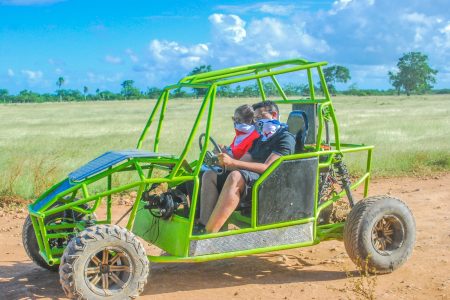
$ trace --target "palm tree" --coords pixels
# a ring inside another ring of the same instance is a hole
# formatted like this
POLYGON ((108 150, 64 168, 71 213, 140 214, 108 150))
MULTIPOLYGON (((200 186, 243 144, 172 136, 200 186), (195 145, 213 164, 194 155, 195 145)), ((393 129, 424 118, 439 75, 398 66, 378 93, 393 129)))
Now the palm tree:
POLYGON ((62 100, 62 96, 61 87, 64 83, 65 81, 63 77, 59 77, 56 83, 57 87, 58 86, 59 91, 60 103, 62 100))
POLYGON ((88 88, 89 87, 85 86, 83 88, 84 98, 85 102, 86 100, 86 95, 88 92, 88 88))

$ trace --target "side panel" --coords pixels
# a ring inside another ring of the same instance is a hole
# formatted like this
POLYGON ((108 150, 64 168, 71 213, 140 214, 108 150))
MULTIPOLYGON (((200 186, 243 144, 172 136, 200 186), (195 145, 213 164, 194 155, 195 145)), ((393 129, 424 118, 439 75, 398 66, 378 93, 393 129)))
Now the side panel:
POLYGON ((145 204, 142 200, 138 208, 138 209, 133 227, 132 232, 146 241, 153 244, 174 256, 185 256, 186 250, 188 246, 186 238, 189 234, 189 223, 187 219, 174 215, 172 219, 167 221, 153 216, 148 210, 144 208, 145 204))
POLYGON ((308 223, 284 227, 238 234, 234 235, 191 241, 189 252, 190 256, 195 256, 222 253, 232 252, 271 247, 276 246, 294 244, 312 241, 313 239, 313 222, 308 223))
POLYGON ((314 204, 316 189, 316 178, 318 166, 318 158, 309 158, 307 159, 302 159, 286 161, 282 162, 261 184, 258 191, 258 216, 257 221, 258 225, 263 225, 302 219, 314 216, 314 204))

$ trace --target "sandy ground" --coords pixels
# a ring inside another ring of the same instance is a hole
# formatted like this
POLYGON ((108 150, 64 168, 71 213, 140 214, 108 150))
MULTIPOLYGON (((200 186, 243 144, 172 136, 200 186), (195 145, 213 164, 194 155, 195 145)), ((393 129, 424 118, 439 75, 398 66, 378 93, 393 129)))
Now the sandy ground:
MULTIPOLYGON (((359 276, 357 270, 347 256, 343 243, 336 241, 325 242, 313 247, 285 251, 198 264, 154 264, 151 268, 151 275, 141 299, 314 299, 364 299, 356 291, 361 290, 378 299, 450 299, 450 174, 423 179, 413 178, 379 179, 372 181, 370 194, 374 195, 387 193, 403 199, 411 208, 416 219, 417 229, 417 239, 413 256, 401 268, 390 274, 367 278, 359 276)), ((64 294, 58 282, 58 274, 47 271, 36 266, 27 257, 21 243, 21 228, 26 214, 22 212, 0 212, 0 299, 64 299, 64 294)), ((125 210, 126 206, 119 208, 125 210)))

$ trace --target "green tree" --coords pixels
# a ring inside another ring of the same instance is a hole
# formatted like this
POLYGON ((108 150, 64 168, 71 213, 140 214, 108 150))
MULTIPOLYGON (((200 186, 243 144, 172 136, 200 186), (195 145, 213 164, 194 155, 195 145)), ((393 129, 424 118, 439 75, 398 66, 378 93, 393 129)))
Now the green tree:
POLYGON ((116 94, 110 91, 106 90, 105 90, 101 92, 102 99, 107 100, 116 100, 118 98, 116 94))
POLYGON ((141 92, 135 87, 134 86, 134 80, 126 80, 121 84, 122 88, 121 93, 125 98, 126 99, 136 99, 141 97, 141 92))
POLYGON ((286 95, 288 96, 292 96, 301 95, 302 93, 302 86, 300 85, 296 85, 292 83, 288 83, 287 85, 283 86, 283 89, 286 95))
MULTIPOLYGON (((211 65, 202 65, 197 67, 196 67, 187 75, 189 76, 212 71, 212 69, 211 65)), ((194 88, 194 92, 197 98, 200 97, 204 96, 206 93, 206 89, 202 88, 203 89, 198 88, 194 88)))
MULTIPOLYGON (((273 82, 263 82, 263 88, 266 95, 267 96, 269 97, 274 96, 280 96, 276 87, 273 82)), ((258 91, 259 93, 259 89, 258 87, 258 91)))
MULTIPOLYGON (((348 68, 342 66, 336 65, 335 65, 323 69, 325 80, 327 84, 328 89, 330 93, 336 93, 335 83, 345 83, 349 80, 351 79, 350 72, 348 68)), ((319 86, 322 87, 320 83, 319 82, 319 86)))
POLYGON ((42 102, 44 101, 43 97, 39 94, 25 89, 25 90, 20 91, 18 95, 16 97, 16 101, 14 102, 29 103, 33 103, 42 102))
POLYGON ((179 88, 176 89, 171 92, 171 93, 174 98, 185 98, 189 96, 187 92, 179 88))
POLYGON ((402 84, 400 80, 400 78, 398 74, 399 73, 395 74, 394 73, 390 71, 388 72, 389 80, 389 81, 396 91, 397 95, 400 95, 400 91, 401 91, 402 84))
POLYGON ((238 97, 241 96, 242 91, 242 87, 239 85, 237 85, 234 90, 233 95, 234 93, 234 97, 238 97))
POLYGON ((0 89, 0 100, 3 102, 7 102, 7 100, 9 93, 7 89, 0 89))
POLYGON ((62 101, 62 92, 61 88, 65 81, 66 80, 62 77, 59 77, 57 80, 56 84, 58 87, 58 93, 60 101, 62 101))
POLYGON ((217 92, 218 96, 223 97, 232 97, 233 91, 232 93, 232 89, 230 85, 227 85, 223 86, 219 86, 217 92))
POLYGON ((436 82, 435 76, 438 71, 431 68, 428 63, 428 56, 419 52, 410 52, 402 55, 397 64, 398 72, 396 73, 390 71, 388 74, 390 82, 399 94, 402 87, 408 96, 412 93, 423 93, 432 89, 432 84, 436 82))
POLYGON ((88 92, 88 87, 86 86, 84 86, 83 89, 84 100, 86 101, 86 97, 88 92))
POLYGON ((242 97, 257 97, 259 94, 260 93, 257 84, 252 84, 254 85, 248 85, 243 88, 241 94, 242 97))
POLYGON ((150 87, 148 88, 147 89, 147 93, 146 93, 147 95, 150 99, 154 99, 158 98, 162 91, 160 91, 162 90, 156 87, 150 87))
POLYGON ((79 101, 83 99, 83 95, 82 94, 79 90, 67 89, 68 90, 63 90, 63 93, 65 97, 65 101, 79 101))

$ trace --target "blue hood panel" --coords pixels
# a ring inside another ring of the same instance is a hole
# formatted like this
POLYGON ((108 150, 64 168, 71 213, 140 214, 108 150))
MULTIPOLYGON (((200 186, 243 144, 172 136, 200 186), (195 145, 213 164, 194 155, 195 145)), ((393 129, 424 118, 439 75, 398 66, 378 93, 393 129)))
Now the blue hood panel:
POLYGON ((84 180, 89 177, 102 171, 118 163, 131 158, 142 157, 172 157, 170 155, 140 150, 125 150, 123 151, 113 151, 107 152, 89 162, 83 166, 72 172, 68 176, 69 180, 73 182, 78 182, 84 180))

